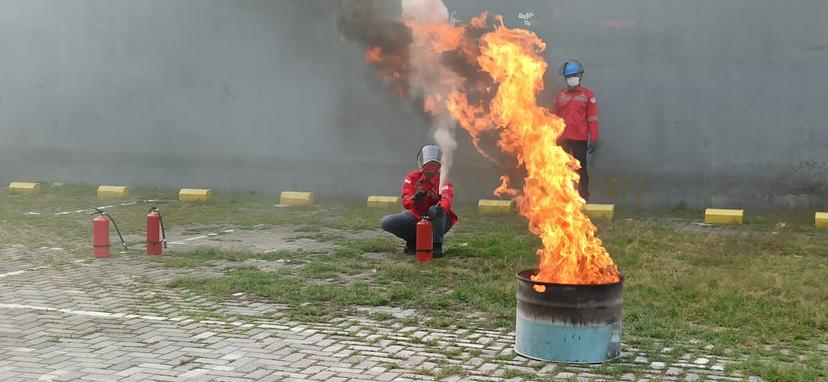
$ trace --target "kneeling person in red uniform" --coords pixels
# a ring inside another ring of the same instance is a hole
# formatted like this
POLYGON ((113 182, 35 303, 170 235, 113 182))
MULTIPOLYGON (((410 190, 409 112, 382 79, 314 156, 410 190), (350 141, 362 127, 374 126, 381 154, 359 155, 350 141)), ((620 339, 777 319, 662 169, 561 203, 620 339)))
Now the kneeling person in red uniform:
POLYGON ((443 256, 442 248, 444 236, 457 221, 459 217, 450 209, 453 198, 453 187, 451 182, 446 179, 441 189, 440 184, 441 153, 439 147, 435 145, 427 145, 422 147, 418 155, 419 169, 411 172, 405 177, 402 186, 402 203, 406 210, 401 213, 384 217, 381 222, 382 229, 404 240, 406 244, 405 249, 406 254, 415 254, 417 222, 425 216, 431 219, 433 238, 433 257, 438 258, 443 256))

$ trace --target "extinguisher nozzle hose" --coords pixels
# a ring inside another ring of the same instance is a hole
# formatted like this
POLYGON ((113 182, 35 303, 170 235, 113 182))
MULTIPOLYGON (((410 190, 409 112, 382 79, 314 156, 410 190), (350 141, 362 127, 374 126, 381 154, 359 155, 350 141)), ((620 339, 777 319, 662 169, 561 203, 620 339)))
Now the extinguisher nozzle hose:
POLYGON ((116 222, 113 217, 109 215, 104 212, 101 214, 105 216, 113 223, 113 225, 115 228, 121 242, 125 250, 128 250, 128 248, 116 222))
POLYGON ((158 214, 159 218, 160 227, 161 227, 162 238, 163 248, 166 249, 168 248, 167 244, 167 240, 163 220, 159 212, 158 214))
POLYGON ((162 239, 163 248, 166 249, 168 248, 167 243, 164 224, 162 215, 161 215, 160 211, 156 206, 152 206, 149 210, 149 212, 155 212, 158 217, 161 229, 162 239))

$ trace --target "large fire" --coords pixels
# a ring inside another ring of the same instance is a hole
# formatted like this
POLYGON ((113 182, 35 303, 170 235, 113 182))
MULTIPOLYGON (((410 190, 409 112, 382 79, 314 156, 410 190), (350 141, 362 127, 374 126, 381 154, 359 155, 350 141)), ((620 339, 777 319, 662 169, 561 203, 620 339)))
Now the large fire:
MULTIPOLYGON (((521 215, 528 219, 530 231, 541 238, 544 247, 538 250, 539 270, 532 280, 566 284, 602 284, 618 282, 620 277, 617 267, 596 235, 596 228, 583 212, 585 202, 577 192, 579 162, 557 145, 556 141, 565 129, 563 120, 538 104, 536 97, 543 88, 543 78, 548 66, 542 55, 546 44, 535 34, 526 30, 507 28, 499 16, 490 17, 485 13, 465 25, 404 20, 417 46, 408 49, 428 49, 434 54, 436 66, 457 68, 474 67, 473 71, 433 71, 441 75, 450 72, 443 82, 454 85, 447 98, 442 94, 424 94, 425 110, 433 114, 438 109, 446 108, 453 119, 469 133, 477 150, 487 158, 493 158, 480 146, 480 136, 485 132, 496 133, 498 137, 497 147, 504 153, 514 156, 526 173, 521 192, 509 187, 509 178, 501 176, 501 184, 495 191, 495 195, 514 196, 521 215)), ((399 79, 416 74, 398 58, 385 55, 381 49, 373 47, 366 56, 369 61, 380 66, 385 77, 399 79)))

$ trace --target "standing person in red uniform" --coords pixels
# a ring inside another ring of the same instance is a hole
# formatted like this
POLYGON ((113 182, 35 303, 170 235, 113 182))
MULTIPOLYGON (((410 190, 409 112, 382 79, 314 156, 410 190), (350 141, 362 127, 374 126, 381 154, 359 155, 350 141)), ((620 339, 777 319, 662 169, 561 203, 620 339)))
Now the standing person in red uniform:
POLYGON ((587 154, 592 154, 598 147, 598 131, 599 127, 597 101, 592 91, 580 84, 584 73, 583 65, 576 60, 565 61, 559 73, 565 78, 567 87, 558 92, 553 101, 552 112, 565 120, 566 127, 558 142, 561 147, 580 162, 578 191, 581 197, 588 201, 589 197, 589 179, 587 169, 587 154))
POLYGON ((446 178, 441 188, 440 184, 441 152, 437 145, 424 145, 418 155, 419 169, 411 172, 405 177, 402 186, 402 202, 405 209, 402 213, 385 216, 381 222, 382 229, 405 240, 406 244, 404 254, 414 254, 416 249, 416 230, 417 222, 425 216, 429 217, 432 223, 433 243, 433 258, 443 257, 443 237, 456 222, 458 218, 451 208, 454 193, 452 183, 446 178))

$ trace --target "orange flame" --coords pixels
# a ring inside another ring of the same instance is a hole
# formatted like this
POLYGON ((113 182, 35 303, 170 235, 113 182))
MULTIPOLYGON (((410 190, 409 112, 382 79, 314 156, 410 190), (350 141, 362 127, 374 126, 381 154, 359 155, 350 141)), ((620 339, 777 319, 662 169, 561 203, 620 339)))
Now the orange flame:
POLYGON ((396 95, 401 99, 405 99, 407 95, 407 90, 403 83, 404 81, 404 72, 407 66, 403 58, 397 56, 392 54, 388 54, 379 47, 372 47, 366 51, 365 56, 366 61, 375 65, 381 69, 380 74, 384 81, 393 85, 396 95))
POLYGON ((366 60, 370 63, 376 63, 374 64, 381 62, 382 58, 382 49, 379 47, 371 47, 366 51, 365 56, 366 60))
POLYGON ((494 190, 493 194, 498 197, 506 196, 509 197, 514 197, 518 195, 519 191, 515 189, 509 187, 510 178, 504 175, 500 177, 501 185, 494 190))
MULTIPOLYGON (((539 270, 532 280, 566 284, 602 284, 619 282, 620 276, 617 267, 596 235, 596 228, 583 212, 585 202, 573 186, 580 180, 576 171, 581 164, 556 144, 565 127, 563 120, 537 104, 537 94, 543 90, 543 76, 549 66, 541 55, 546 46, 535 34, 525 30, 505 28, 501 17, 495 15, 498 25, 477 39, 470 37, 469 28, 476 30, 485 29, 488 16, 484 13, 469 26, 429 25, 407 20, 416 41, 427 41, 435 54, 452 51, 477 64, 480 70, 490 76, 496 86, 484 88, 485 100, 471 101, 482 97, 471 95, 472 90, 480 93, 480 89, 463 88, 464 82, 458 83, 456 77, 446 78, 446 83, 454 85, 454 89, 447 98, 426 94, 427 109, 433 110, 438 107, 434 102, 442 102, 453 118, 469 133, 476 148, 487 158, 492 159, 479 145, 480 133, 493 130, 499 134, 498 149, 516 157, 518 165, 525 168, 526 175, 522 191, 516 199, 520 214, 528 219, 530 231, 541 238, 543 248, 538 250, 539 270)), ((508 188, 508 177, 501 177, 501 186, 495 190, 495 195, 517 195, 518 191, 508 188)))
POLYGON ((497 92, 490 104, 488 118, 501 130, 499 147, 504 151, 515 155, 519 164, 525 167, 527 172, 522 196, 518 201, 520 213, 528 219, 530 231, 540 237, 544 248, 537 251, 540 260, 539 272, 531 279, 564 284, 601 284, 619 282, 619 271, 599 239, 595 236, 596 228, 583 212, 584 202, 572 185, 580 181, 576 170, 581 165, 555 143, 565 128, 563 120, 537 104, 536 96, 543 88, 543 77, 548 65, 540 54, 546 46, 535 34, 528 31, 503 27, 501 18, 501 25, 481 38, 481 53, 477 63, 499 84, 497 92))
POLYGON ((436 53, 441 53, 457 49, 464 40, 466 36, 466 29, 462 27, 454 27, 447 23, 422 21, 407 18, 403 20, 406 25, 411 28, 416 41, 419 40, 429 45, 430 50, 436 53))

